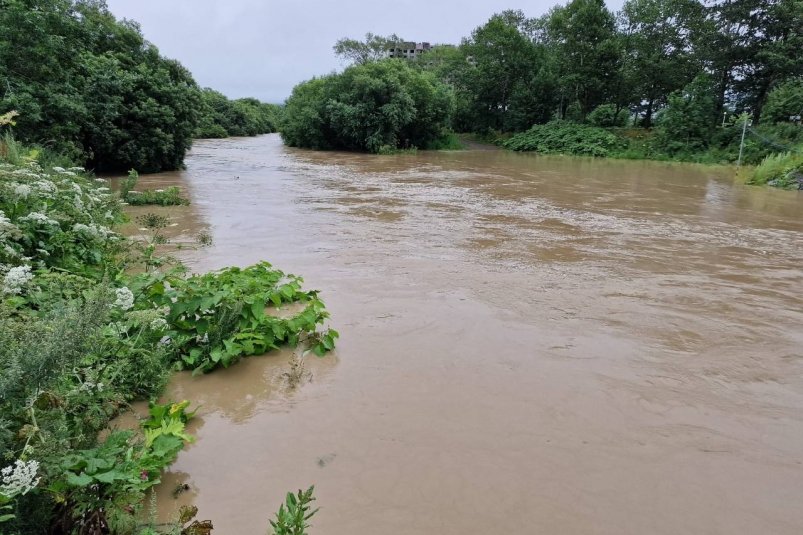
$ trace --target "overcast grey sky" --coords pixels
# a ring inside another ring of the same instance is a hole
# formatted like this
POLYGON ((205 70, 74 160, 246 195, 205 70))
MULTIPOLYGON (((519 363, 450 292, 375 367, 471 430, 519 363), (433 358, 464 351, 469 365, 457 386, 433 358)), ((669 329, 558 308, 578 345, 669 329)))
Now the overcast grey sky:
MULTIPOLYGON (((495 13, 507 9, 522 9, 530 18, 545 13, 558 0, 538 0, 511 4, 511 0, 319 0, 296 1, 258 0, 106 0, 110 10, 119 18, 130 18, 140 23, 145 37, 159 47, 162 54, 180 61, 191 70, 200 85, 214 88, 233 98, 251 96, 270 102, 283 102, 297 82, 343 67, 332 51, 333 44, 341 37, 361 37, 367 32, 385 35, 395 33, 409 40, 443 43, 456 43, 495 13)), ((622 0, 607 0, 608 8, 615 10, 621 8, 622 0)))

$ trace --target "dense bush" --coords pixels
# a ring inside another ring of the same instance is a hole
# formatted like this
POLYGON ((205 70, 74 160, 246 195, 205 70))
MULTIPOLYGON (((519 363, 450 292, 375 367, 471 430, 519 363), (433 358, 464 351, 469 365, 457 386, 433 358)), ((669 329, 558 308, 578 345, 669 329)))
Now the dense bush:
POLYGON ((338 149, 377 152, 401 148, 426 148, 444 135, 448 126, 453 106, 453 95, 449 88, 440 82, 431 74, 415 70, 401 60, 388 60, 349 67, 342 73, 312 80, 298 85, 287 102, 281 128, 282 136, 287 145, 320 149, 338 149))
POLYGON ((701 75, 681 91, 676 91, 669 96, 667 107, 660 114, 658 118, 658 128, 657 145, 659 149, 669 154, 699 151, 707 149, 715 128, 716 108, 713 85, 711 81, 707 76, 701 75))
POLYGON ((195 132, 195 138, 224 138, 230 136, 252 136, 276 132, 281 110, 277 105, 263 103, 253 98, 245 98, 232 101, 223 94, 206 87, 202 92, 202 102, 198 126, 195 132))
POLYGON ((0 11, 0 85, 3 89, 0 114, 10 110, 19 111, 15 133, 23 141, 47 143, 48 147, 96 169, 109 170, 126 170, 132 167, 147 171, 178 168, 182 163, 196 125, 200 94, 191 75, 177 62, 163 58, 155 47, 144 39, 136 23, 116 20, 102 2, 83 2, 67 0, 2 0, 0 11))
POLYGON ((586 119, 591 125, 599 127, 622 127, 626 126, 628 120, 629 114, 628 110, 624 109, 618 109, 614 104, 605 104, 599 106, 590 112, 586 119))
POLYGON ((553 121, 546 124, 533 126, 530 130, 513 136, 503 143, 503 147, 517 151, 533 151, 545 154, 555 153, 591 156, 611 156, 625 147, 625 142, 614 134, 601 128, 567 121, 553 121))

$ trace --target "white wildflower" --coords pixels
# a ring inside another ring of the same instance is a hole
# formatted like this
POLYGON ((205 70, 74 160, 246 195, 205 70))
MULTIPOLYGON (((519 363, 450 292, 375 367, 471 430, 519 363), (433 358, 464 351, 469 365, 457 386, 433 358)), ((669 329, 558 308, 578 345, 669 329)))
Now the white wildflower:
POLYGON ((83 193, 83 191, 80 186, 80 185, 74 182, 72 182, 71 185, 75 192, 79 194, 83 193))
POLYGON ((40 212, 30 212, 29 214, 20 218, 19 221, 27 222, 27 221, 45 224, 54 225, 58 225, 58 222, 50 218, 46 215, 40 212))
POLYGON ((57 173, 62 173, 66 170, 62 167, 56 166, 57 167, 53 167, 52 170, 57 173))
POLYGON ((111 190, 107 187, 99 187, 95 190, 102 193, 108 192, 111 190))
POLYGON ((83 172, 86 170, 82 167, 78 166, 74 166, 67 169, 68 171, 77 172, 83 172))
POLYGON ((28 184, 17 184, 14 188, 14 194, 17 198, 22 199, 26 199, 31 193, 32 189, 28 184))
POLYGON ((116 294, 116 300, 113 306, 117 307, 124 311, 128 310, 132 308, 134 304, 134 296, 132 292, 127 287, 117 288, 115 292, 116 294))
POLYGON ((8 244, 4 244, 3 248, 6 255, 13 258, 17 257, 20 254, 9 245, 8 244))
POLYGON ((16 238, 22 235, 18 227, 15 225, 6 217, 4 212, 0 209, 0 236, 8 236, 16 238))
POLYGON ((30 266, 18 266, 10 269, 6 274, 3 281, 3 293, 12 294, 19 294, 25 285, 33 279, 30 266))
POLYGON ((2 482, 0 485, 0 493, 8 498, 20 495, 25 495, 39 483, 40 479, 36 477, 39 468, 39 464, 36 460, 24 461, 18 459, 13 466, 9 466, 0 470, 0 478, 2 482))
POLYGON ((84 204, 80 196, 81 195, 76 195, 74 199, 74 205, 77 210, 82 211, 84 210, 84 204))
POLYGON ((102 183, 106 183, 106 179, 100 178, 95 178, 95 182, 102 183))
POLYGON ((32 184, 33 188, 41 195, 49 197, 56 193, 58 190, 56 186, 53 182, 49 180, 44 179, 36 181, 32 184))
POLYGON ((172 341, 171 337, 168 336, 164 336, 160 339, 159 344, 162 345, 169 345, 173 342, 172 341))
POLYGON ((104 214, 104 218, 108 220, 113 220, 114 218, 114 216, 111 210, 109 210, 104 214))
POLYGON ((159 331, 163 330, 167 328, 167 321, 163 318, 155 318, 150 324, 150 328, 155 331, 159 331))

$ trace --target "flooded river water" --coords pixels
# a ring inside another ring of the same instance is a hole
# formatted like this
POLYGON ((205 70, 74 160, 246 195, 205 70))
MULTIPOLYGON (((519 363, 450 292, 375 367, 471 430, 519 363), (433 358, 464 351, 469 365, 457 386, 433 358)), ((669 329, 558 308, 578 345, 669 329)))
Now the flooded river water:
POLYGON ((182 452, 160 492, 160 514, 169 515, 181 503, 194 502, 221 534, 262 534, 286 491, 315 484, 320 509, 310 533, 332 535, 377 534, 801 534, 803 523, 803 194, 734 185, 727 170, 660 163, 553 158, 494 151, 475 151, 386 156, 302 151, 283 147, 277 135, 196 142, 184 172, 141 177, 142 187, 178 184, 188 193, 193 205, 170 210, 178 237, 207 229, 215 245, 181 255, 195 272, 268 260, 281 269, 305 276, 307 287, 320 289, 341 337, 337 351, 323 359, 307 356, 312 381, 291 392, 283 385, 288 353, 251 358, 229 369, 202 377, 176 376, 169 395, 202 405, 194 428, 198 441, 182 452), (176 500, 170 495, 179 481, 191 487, 176 500))

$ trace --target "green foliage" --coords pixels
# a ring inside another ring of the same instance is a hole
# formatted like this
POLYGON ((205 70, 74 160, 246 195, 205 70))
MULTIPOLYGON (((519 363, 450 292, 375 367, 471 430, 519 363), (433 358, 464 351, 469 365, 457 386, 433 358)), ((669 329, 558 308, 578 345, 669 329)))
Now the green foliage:
POLYGON ((793 151, 771 155, 766 157, 755 169, 747 182, 751 184, 761 185, 766 184, 787 189, 803 189, 803 145, 800 145, 793 151))
POLYGON ((14 132, 22 141, 47 143, 50 149, 99 170, 121 170, 133 167, 146 171, 179 168, 191 140, 200 103, 200 94, 189 72, 176 62, 160 56, 158 50, 144 39, 136 23, 115 20, 103 2, 81 2, 65 0, 4 0, 0 14, 0 66, 0 82, 4 96, 0 104, 0 113, 15 109, 19 114, 14 132))
POLYGON ((333 348, 338 333, 332 330, 316 335, 316 328, 329 316, 315 291, 303 291, 301 287, 302 279, 275 269, 266 261, 247 268, 228 268, 220 271, 187 278, 161 274, 144 274, 135 279, 129 287, 151 307, 165 307, 169 309, 167 316, 169 344, 176 356, 178 367, 192 369, 196 372, 205 372, 221 366, 227 367, 243 356, 263 354, 284 344, 295 346, 301 341, 309 339, 311 349, 320 355, 333 348), (290 318, 280 318, 270 314, 268 308, 301 302, 306 305, 303 311, 290 318))
POLYGON ((135 520, 133 513, 144 496, 144 492, 159 483, 161 472, 174 461, 184 444, 194 439, 184 431, 186 423, 191 416, 185 412, 187 401, 177 404, 166 405, 150 404, 150 418, 141 424, 145 440, 137 439, 133 431, 114 431, 100 444, 92 448, 73 451, 59 459, 60 475, 47 485, 48 492, 54 495, 57 502, 65 504, 60 524, 66 532, 99 533, 107 526, 114 532, 122 531, 113 524, 132 524, 135 520))
POLYGON ((448 133, 430 143, 424 148, 428 150, 462 150, 464 147, 457 135, 453 133, 448 133))
POLYGON ((658 147, 662 150, 670 154, 705 150, 708 146, 714 129, 714 122, 716 118, 716 104, 713 95, 712 81, 706 76, 700 75, 681 91, 674 92, 669 97, 668 107, 660 115, 658 122, 659 135, 657 139, 658 147))
POLYGON ((587 120, 591 125, 599 127, 624 127, 627 123, 629 115, 628 111, 623 109, 618 109, 614 104, 605 104, 597 107, 587 116, 587 120))
POLYGON ((308 81, 297 86, 287 102, 281 129, 282 136, 287 145, 319 149, 344 149, 377 153, 381 150, 418 147, 422 148, 442 137, 449 123, 453 105, 453 96, 448 87, 437 81, 433 75, 413 69, 402 60, 386 60, 350 67, 342 73, 308 81))
POLYGON ((40 269, 59 269, 80 274, 95 276, 109 270, 108 257, 119 247, 120 237, 109 227, 120 220, 119 204, 107 188, 83 175, 81 168, 43 170, 36 161, 31 161, 22 168, 0 163, 0 264, 6 269, 26 263, 40 269))
POLYGON ((614 99, 622 47, 617 35, 614 15, 606 8, 604 0, 571 0, 567 5, 554 7, 540 23, 546 44, 554 56, 557 67, 559 90, 564 104, 574 101, 579 102, 581 114, 585 115, 597 106, 614 99))
POLYGON ((307 535, 307 530, 310 526, 308 522, 318 511, 318 509, 311 509, 311 503, 316 500, 313 496, 314 486, 312 486, 305 491, 299 490, 297 494, 287 493, 285 503, 281 505, 276 515, 275 520, 269 520, 273 535, 307 535))
POLYGON ((137 187, 139 175, 133 168, 129 172, 127 177, 121 182, 120 197, 123 201, 131 205, 158 205, 162 206, 183 205, 189 205, 189 200, 181 195, 180 189, 174 186, 163 189, 138 191, 133 188, 137 187))
POLYGON ((366 34, 364 42, 355 39, 345 38, 339 39, 333 47, 335 55, 348 62, 358 64, 363 64, 380 60, 386 57, 389 49, 404 41, 405 40, 394 33, 386 37, 374 34, 370 32, 366 34))
POLYGON ((803 78, 797 78, 788 81, 780 85, 771 91, 767 97, 767 101, 762 111, 761 118, 761 123, 777 123, 790 121, 790 117, 795 116, 803 116, 803 78))
POLYGON ((544 154, 556 153, 589 156, 611 156, 624 147, 623 141, 615 135, 601 128, 565 121, 553 121, 544 125, 536 125, 526 132, 515 135, 503 143, 503 147, 517 151, 533 151, 544 154))
MULTIPOLYGON (((158 271, 167 262, 156 253, 167 242, 160 231, 168 224, 166 217, 147 213, 139 221, 153 235, 144 242, 122 238, 112 227, 122 221, 120 198, 110 193, 104 180, 93 179, 80 168, 41 168, 38 152, 13 142, 18 165, 0 161, 0 368, 0 456, 32 466, 30 488, 24 492, 0 486, 0 520, 9 533, 131 533, 137 528, 136 514, 146 490, 158 482, 160 473, 191 438, 185 431, 187 402, 166 406, 151 404, 150 417, 143 423, 142 438, 125 431, 108 432, 109 422, 133 400, 155 398, 162 390, 172 370, 181 366, 204 371, 230 364, 241 356, 261 353, 284 344, 300 345, 320 356, 333 348, 338 334, 335 330, 317 331, 317 326, 328 316, 315 292, 302 291, 300 278, 285 275, 264 263, 247 269, 232 268, 208 275, 185 277, 180 267, 166 273, 158 271), (296 316, 281 319, 270 314, 271 309, 293 303, 306 305, 296 316), (132 277, 126 268, 146 272, 132 277)), ((137 173, 132 171, 121 187, 128 196, 137 182, 137 173)), ((196 529, 206 528, 207 523, 195 523, 196 529)))
POLYGON ((162 206, 181 205, 189 205, 189 200, 181 195, 180 188, 173 186, 165 189, 134 191, 129 191, 125 198, 125 202, 131 205, 158 205, 162 206))
POLYGON ((276 132, 282 108, 276 105, 263 103, 251 98, 240 99, 232 101, 220 93, 209 88, 204 88, 201 93, 201 114, 195 134, 195 138, 223 138, 231 136, 251 136, 276 132))

